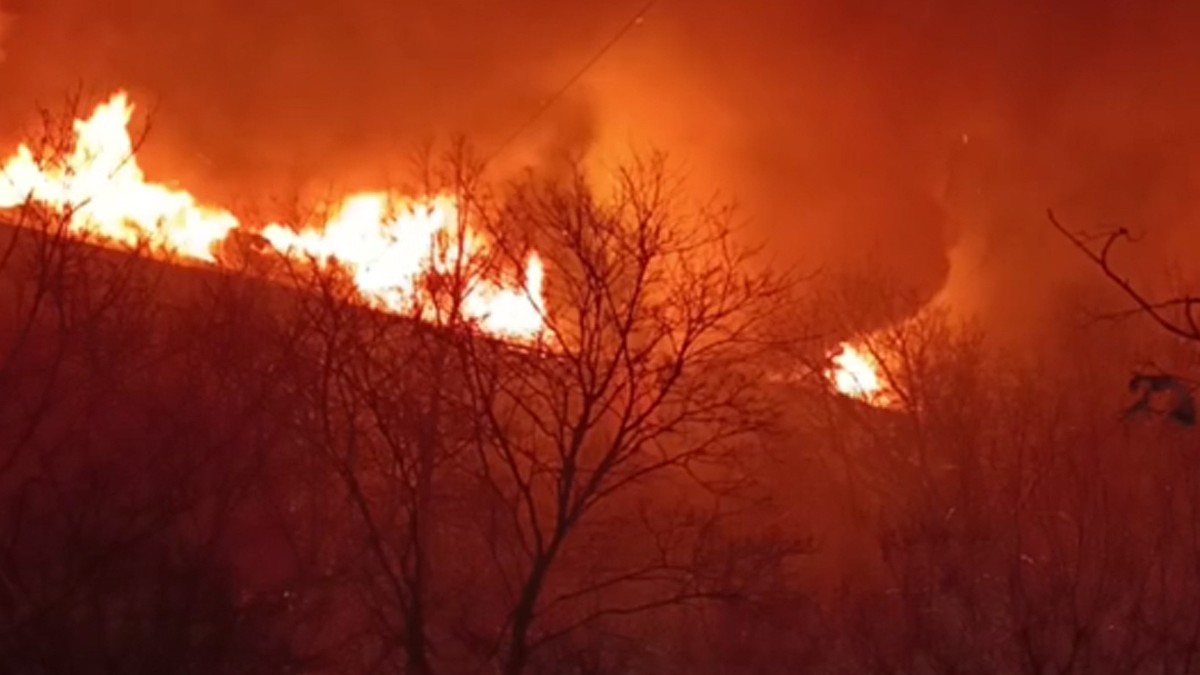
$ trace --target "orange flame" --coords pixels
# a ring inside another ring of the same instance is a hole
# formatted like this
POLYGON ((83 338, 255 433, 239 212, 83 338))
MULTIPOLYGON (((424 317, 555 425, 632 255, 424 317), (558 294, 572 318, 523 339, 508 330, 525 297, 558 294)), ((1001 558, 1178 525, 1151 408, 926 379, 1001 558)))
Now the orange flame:
POLYGON ((133 153, 133 143, 127 129, 133 110, 124 93, 119 93, 95 109, 90 119, 74 121, 75 143, 72 152, 65 156, 36 157, 27 145, 21 145, 3 167, 4 180, 0 180, 0 208, 15 207, 30 199, 71 215, 69 229, 78 236, 88 234, 104 241, 132 246, 144 241, 155 249, 209 262, 213 261, 213 246, 239 225, 237 219, 226 211, 197 205, 191 194, 146 181, 133 153))
MULTIPOLYGON (((128 128, 134 109, 123 91, 97 106, 89 118, 74 121, 74 143, 68 154, 38 156, 24 144, 0 167, 0 208, 14 208, 31 200, 69 216, 68 229, 72 234, 111 246, 133 246, 144 243, 157 254, 216 264, 215 250, 240 224, 235 216, 223 209, 200 205, 190 193, 147 181, 138 163, 128 128)), ((488 241, 463 223, 452 196, 405 200, 397 209, 384 193, 363 193, 347 196, 323 227, 298 231, 280 224, 267 225, 261 235, 277 252, 295 259, 327 265, 335 261, 349 270, 362 297, 382 310, 415 313, 429 319, 419 281, 425 274, 472 268, 465 264, 488 255, 488 241)), ((500 282, 487 279, 471 279, 461 308, 462 315, 493 335, 526 341, 541 335, 544 325, 543 264, 536 254, 530 254, 520 277, 500 282)))
MULTIPOLYGON (((323 228, 298 231, 274 223, 262 230, 262 236, 277 250, 300 260, 309 259, 325 264, 336 261, 350 271, 361 294, 387 311, 417 314, 432 320, 435 306, 419 282, 426 273, 450 274, 458 270, 472 270, 477 259, 487 255, 487 242, 474 230, 459 231, 463 224, 454 198, 445 195, 421 200, 395 200, 385 193, 362 193, 346 197, 323 228)), ((487 332, 510 337, 534 336, 541 330, 544 311, 542 296, 543 266, 535 253, 525 262, 525 282, 507 287, 488 279, 471 279, 465 290, 461 310, 463 317, 477 321, 487 332)))
POLYGON ((868 350, 862 350, 848 343, 842 343, 830 357, 833 366, 825 370, 825 376, 838 392, 848 397, 860 400, 876 407, 890 407, 894 402, 894 397, 890 388, 881 375, 881 369, 877 359, 868 350))

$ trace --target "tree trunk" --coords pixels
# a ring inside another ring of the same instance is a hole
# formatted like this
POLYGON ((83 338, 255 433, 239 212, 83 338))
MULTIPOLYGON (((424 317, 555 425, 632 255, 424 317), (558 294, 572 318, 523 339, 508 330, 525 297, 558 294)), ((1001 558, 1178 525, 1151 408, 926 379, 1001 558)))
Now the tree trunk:
POLYGON ((439 452, 440 425, 446 356, 445 349, 438 345, 433 353, 429 405, 421 417, 417 440, 418 468, 415 500, 412 518, 414 556, 410 576, 410 607, 406 621, 406 631, 408 672, 418 675, 427 675, 433 671, 429 656, 427 599, 430 576, 431 538, 434 526, 433 488, 436 464, 439 452))
POLYGON ((535 609, 551 565, 555 557, 560 541, 555 541, 545 553, 535 561, 534 566, 522 590, 521 596, 514 610, 508 653, 503 671, 505 675, 521 675, 527 666, 530 654, 529 635, 535 615, 535 609))

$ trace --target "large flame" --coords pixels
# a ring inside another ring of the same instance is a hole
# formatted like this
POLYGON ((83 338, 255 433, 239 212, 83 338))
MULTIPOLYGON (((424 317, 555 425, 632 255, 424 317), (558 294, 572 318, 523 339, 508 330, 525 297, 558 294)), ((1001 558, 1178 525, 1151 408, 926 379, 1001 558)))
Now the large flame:
POLYGON ((893 392, 883 376, 879 362, 869 350, 859 348, 844 342, 830 356, 831 367, 826 370, 825 376, 839 393, 877 407, 888 407, 894 404, 893 392))
POLYGON ((0 188, 0 208, 15 207, 30 199, 72 215, 68 225, 75 234, 92 236, 101 241, 132 246, 144 242, 158 250, 204 261, 213 261, 213 246, 239 225, 229 212, 198 205, 190 194, 146 181, 136 159, 128 125, 133 110, 124 93, 119 93, 95 109, 90 119, 74 121, 75 142, 69 153, 37 157, 27 145, 21 145, 5 163, 0 188))
MULTIPOLYGON (((360 292, 386 310, 420 315, 430 320, 438 307, 420 281, 429 274, 460 275, 478 270, 477 259, 487 255, 487 242, 477 233, 465 227, 454 199, 445 195, 422 200, 394 199, 386 193, 361 193, 346 198, 322 228, 298 231, 276 224, 268 225, 261 234, 275 249, 293 257, 327 264, 336 261, 350 271, 360 292)), ((478 321, 488 332, 517 337, 537 334, 543 324, 542 287, 543 270, 541 260, 533 253, 526 262, 523 285, 513 278, 507 286, 478 276, 467 280, 460 311, 464 317, 478 321)))
MULTIPOLYGON (((138 164, 128 127, 134 108, 123 91, 96 107, 89 118, 74 121, 74 144, 69 148, 39 154, 22 144, 0 169, 0 208, 15 208, 31 200, 69 216, 68 229, 77 236, 110 246, 146 245, 157 254, 216 264, 215 250, 240 224, 234 215, 223 209, 200 205, 190 193, 148 181, 138 164)), ((279 253, 300 261, 326 265, 336 263, 348 269, 361 295, 381 310, 416 313, 427 319, 431 304, 422 296, 421 281, 429 275, 479 269, 472 263, 488 254, 488 241, 464 223, 455 200, 447 195, 395 201, 383 193, 362 193, 345 197, 323 226, 299 231, 276 223, 264 229, 261 236, 279 253)), ((460 310, 463 317, 477 322, 484 331, 510 339, 533 339, 544 329, 543 266, 536 254, 530 254, 521 273, 502 281, 482 277, 469 279, 460 310)))

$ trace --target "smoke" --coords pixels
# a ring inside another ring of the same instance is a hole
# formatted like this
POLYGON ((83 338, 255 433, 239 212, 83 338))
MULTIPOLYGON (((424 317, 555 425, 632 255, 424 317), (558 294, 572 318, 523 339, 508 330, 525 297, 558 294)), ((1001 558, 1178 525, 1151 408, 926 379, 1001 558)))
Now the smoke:
POLYGON ((0 6, 0 63, 3 63, 5 59, 5 52, 4 45, 11 23, 11 17, 5 10, 3 6, 0 6))
MULTIPOLYGON (((547 3, 506 4, 459 1, 432 3, 381 3, 370 0, 281 2, 277 0, 165 4, 151 0, 117 0, 100 4, 83 0, 36 0, 19 5, 19 25, 9 44, 10 60, 0 72, 0 85, 6 93, 0 112, 6 120, 25 120, 36 104, 52 104, 77 87, 98 98, 119 87, 128 89, 142 111, 152 113, 152 135, 144 151, 147 170, 176 179, 210 198, 248 197, 246 193, 282 189, 295 182, 329 183, 347 189, 380 183, 420 144, 464 133, 486 153, 529 119, 564 72, 581 60, 574 43, 592 46, 613 23, 596 11, 547 3)), ((545 145, 556 127, 579 127, 571 96, 548 111, 538 126, 507 149, 514 155, 530 155, 529 143, 545 145)))
MULTIPOLYGON (((706 0, 685 3, 663 0, 562 98, 504 150, 496 164, 510 169, 588 153, 602 159, 633 147, 659 146, 684 166, 701 197, 714 190, 739 200, 744 217, 785 257, 803 266, 836 269, 872 264, 880 276, 930 299, 942 291, 964 313, 979 313, 994 331, 1021 335, 1056 319, 1064 295, 1090 273, 1045 223, 1047 206, 1078 229, 1117 223, 1148 234, 1129 263, 1132 275, 1154 275, 1150 261, 1196 247, 1200 162, 1200 55, 1191 39, 1200 25, 1200 8, 1185 1, 1078 0, 957 3, 950 0, 818 1, 764 0, 748 5, 706 0)), ((163 3, 153 0, 8 0, 17 21, 6 42, 8 60, 0 69, 0 120, 16 128, 37 103, 53 102, 80 84, 97 95, 125 86, 153 117, 152 139, 144 154, 147 169, 221 202, 323 181, 349 188, 378 184, 396 161, 420 141, 464 133, 486 154, 524 125, 626 21, 639 3, 479 2, 398 3, 247 0, 239 2, 163 3)))
POLYGON ((680 146, 697 149, 695 162, 715 169, 714 182, 732 187, 753 207, 751 216, 779 247, 832 268, 874 263, 881 275, 933 298, 940 290, 962 314, 979 314, 992 333, 1019 339, 1038 336, 1047 324, 1063 320, 1062 306, 1076 286, 1096 277, 1048 227, 1045 211, 1050 206, 1079 229, 1121 224, 1148 235, 1126 262, 1134 277, 1152 279, 1157 273, 1152 261, 1176 257, 1198 243, 1196 187, 1200 172, 1200 56, 1190 38, 1200 26, 1200 7, 1180 2, 951 3, 890 1, 881 3, 760 3, 751 11, 727 11, 705 2, 705 10, 673 13, 674 39, 628 58, 612 78, 634 80, 644 95, 623 97, 643 108, 625 113, 629 119, 660 121, 654 133, 675 135, 680 146), (655 48, 671 53, 670 64, 648 78, 644 63, 655 48))

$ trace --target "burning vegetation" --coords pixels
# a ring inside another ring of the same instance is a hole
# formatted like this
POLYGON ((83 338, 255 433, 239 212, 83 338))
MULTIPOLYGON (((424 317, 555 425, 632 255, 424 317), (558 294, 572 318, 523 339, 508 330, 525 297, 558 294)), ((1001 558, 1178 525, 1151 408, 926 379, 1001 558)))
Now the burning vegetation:
POLYGON ((61 115, 45 112, 43 131, 0 149, 0 673, 206 673, 604 675, 623 673, 1191 673, 1200 658, 1200 465, 1194 426, 1200 325, 1190 263, 1163 279, 1163 250, 1191 250, 1187 230, 1146 226, 1163 213, 1187 225, 1196 180, 1164 146, 1186 148, 1181 99, 1194 25, 1163 9, 1089 4, 1087 20, 1113 40, 1112 75, 1090 76, 1092 44, 1057 23, 1067 10, 1013 7, 1005 19, 971 7, 865 14, 831 2, 740 8, 699 0, 669 24, 688 40, 665 39, 654 2, 640 5, 560 78, 548 43, 523 40, 522 24, 542 20, 558 32, 592 9, 484 7, 295 2, 283 28, 277 3, 242 2, 238 22, 200 2, 168 10, 211 32, 165 31, 159 2, 121 0, 122 15, 157 26, 142 45, 68 0, 41 0, 18 8, 39 31, 6 30, 0 80, 50 88, 55 68, 32 63, 30 38, 137 65, 124 90, 61 115), (407 182, 368 181, 390 126, 470 118, 478 96, 530 85, 519 111, 479 104, 503 141, 481 159, 464 143, 422 157, 407 182), (302 158, 355 188, 261 217, 229 190, 280 191, 281 165, 302 158), (680 151, 690 170, 686 183, 660 153, 639 153, 611 165, 598 160, 629 118, 680 151), (159 95, 196 127, 164 125, 167 154, 134 131, 138 109, 159 95), (196 90, 170 57, 174 48, 248 71, 196 90), (454 65, 412 57, 412 45, 450 49, 454 64, 470 62, 471 93, 452 92, 454 65), (749 219, 722 201, 696 200, 714 183, 749 198, 749 219), (1076 232, 1044 200, 1082 224, 1115 221, 1129 228, 1076 232), (514 55, 499 68, 478 63, 492 48, 514 55), (1023 35, 1021 43, 982 45, 998 30, 1023 35), (1126 25, 1154 34, 1161 48, 1128 38, 1126 25), (197 137, 214 143, 209 182, 197 137), (1108 93, 1112 86, 1140 104, 1136 115, 1108 93), (382 43, 374 58, 348 58, 366 43, 382 43), (1037 72, 1009 71, 1008 63, 1029 58, 1037 72), (426 86, 397 86, 412 68, 426 86), (251 47, 239 56, 212 37, 251 47), (358 24, 350 41, 330 25, 358 24))
MULTIPOLYGON (((147 181, 137 159, 129 126, 134 109, 125 93, 116 93, 85 118, 72 122, 73 138, 58 139, 35 150, 22 144, 0 169, 0 208, 16 208, 30 200, 64 216, 70 235, 102 245, 132 248, 145 245, 154 255, 216 265, 218 248, 242 226, 230 211, 197 203, 191 193, 147 181)), ((257 235, 279 253, 303 263, 340 266, 347 270, 362 297, 386 312, 434 311, 428 297, 422 297, 422 278, 430 273, 443 275, 454 269, 477 268, 476 260, 487 255, 488 243, 460 211, 452 194, 398 198, 381 192, 349 195, 331 209, 328 221, 298 231, 284 224, 267 224, 257 235)), ((520 340, 534 340, 543 328, 542 263, 532 252, 519 270, 507 272, 501 279, 471 278, 458 311, 490 333, 520 340)))
POLYGON ((763 540, 733 526, 741 516, 709 491, 740 490, 739 466, 757 463, 776 405, 760 391, 771 329, 788 305, 792 281, 754 263, 724 209, 687 214, 662 159, 647 158, 618 171, 603 194, 584 177, 532 179, 492 198, 455 154, 446 173, 461 178, 445 191, 404 201, 395 212, 382 194, 353 194, 313 229, 268 225, 252 235, 227 211, 201 205, 187 193, 145 180, 126 130, 130 108, 119 95, 68 127, 71 136, 37 149, 22 145, 6 164, 3 337, 0 496, 15 508, 5 559, 4 665, 71 672, 109 652, 118 671, 144 659, 276 671, 356 668, 358 654, 398 672, 432 672, 488 663, 512 675, 548 667, 578 637, 611 625, 650 626, 647 615, 756 593, 724 565, 725 556, 770 568, 806 550, 797 538, 763 540), (137 635, 111 635, 109 621, 136 633, 161 620, 170 630, 223 631, 210 643, 170 644, 170 655, 152 653, 137 635), (92 539, 127 526, 167 550, 122 543, 98 558, 78 558, 92 539), (170 605, 168 619, 154 618, 155 595, 212 593, 212 606, 170 605), (226 263, 229 247, 250 238, 274 266, 226 263), (59 619, 56 606, 85 598, 90 609, 59 619), (72 644, 69 653, 46 654, 53 641, 72 644), (92 579, 120 579, 112 593, 92 579), (619 551, 604 543, 619 531, 619 551))

